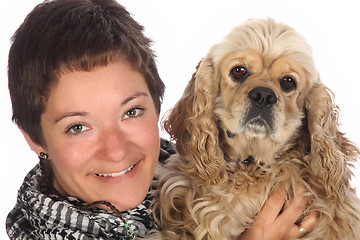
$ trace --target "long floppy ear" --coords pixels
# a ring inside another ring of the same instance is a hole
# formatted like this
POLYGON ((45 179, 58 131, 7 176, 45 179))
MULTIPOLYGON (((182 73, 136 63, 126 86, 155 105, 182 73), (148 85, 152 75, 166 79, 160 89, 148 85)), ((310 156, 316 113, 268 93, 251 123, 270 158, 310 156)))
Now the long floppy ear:
POLYGON ((311 148, 310 154, 306 158, 313 172, 322 182, 322 186, 325 191, 327 197, 337 197, 341 194, 340 190, 344 187, 349 187, 349 183, 352 173, 349 167, 359 158, 359 149, 353 143, 349 141, 339 129, 338 117, 339 115, 339 109, 333 102, 334 95, 325 85, 320 82, 313 86, 305 100, 305 106, 307 113, 307 119, 308 129, 310 134, 311 148))
POLYGON ((215 113, 214 115, 215 102, 219 89, 219 78, 215 77, 215 71, 211 57, 208 55, 205 59, 201 61, 197 67, 197 71, 193 75, 186 88, 181 98, 176 104, 163 123, 164 128, 176 142, 176 147, 178 152, 185 162, 182 168, 189 173, 192 173, 194 177, 199 178, 209 183, 219 182, 224 171, 223 154, 219 146, 219 135, 215 113))

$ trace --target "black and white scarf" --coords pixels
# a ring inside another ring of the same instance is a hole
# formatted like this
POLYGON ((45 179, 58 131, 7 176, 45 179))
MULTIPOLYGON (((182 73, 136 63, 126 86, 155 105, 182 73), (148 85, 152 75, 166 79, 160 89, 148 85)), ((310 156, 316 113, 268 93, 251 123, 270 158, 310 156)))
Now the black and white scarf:
MULTIPOLYGON (((96 208, 89 210, 82 210, 81 206, 85 206, 88 204, 79 199, 72 197, 68 197, 64 199, 54 195, 49 196, 42 193, 38 190, 38 180, 41 176, 41 172, 39 163, 28 173, 18 193, 17 202, 15 206, 9 214, 6 221, 7 232, 10 239, 15 239, 19 240, 26 239, 67 239, 65 240, 80 239, 84 240, 91 239, 129 239, 126 229, 123 222, 114 212, 96 208)), ((151 196, 148 194, 143 202, 135 208, 121 213, 123 217, 130 227, 131 231, 138 236, 144 235, 150 230, 157 227, 151 217, 150 207, 151 203, 151 196)), ((168 142, 162 141, 161 143, 162 147, 160 157, 160 162, 174 152, 168 142)))

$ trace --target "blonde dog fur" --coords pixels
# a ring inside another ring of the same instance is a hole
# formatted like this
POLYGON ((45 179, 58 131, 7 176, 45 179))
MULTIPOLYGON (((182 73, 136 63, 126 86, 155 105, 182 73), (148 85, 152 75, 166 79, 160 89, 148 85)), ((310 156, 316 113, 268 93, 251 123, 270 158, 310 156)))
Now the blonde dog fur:
POLYGON ((296 195, 297 184, 304 184, 309 196, 304 216, 313 209, 321 212, 317 228, 300 239, 353 240, 360 240, 360 203, 349 183, 352 176, 351 168, 353 163, 359 159, 359 149, 345 137, 338 127, 338 108, 334 105, 332 92, 321 82, 313 61, 311 48, 299 34, 288 26, 269 19, 250 20, 235 28, 218 44, 212 47, 207 55, 198 66, 182 97, 165 120, 164 127, 176 142, 177 155, 172 156, 167 162, 165 166, 158 169, 157 175, 159 179, 157 189, 155 193, 157 200, 153 207, 162 226, 164 239, 235 239, 250 227, 272 190, 281 184, 288 186, 289 200, 296 195))

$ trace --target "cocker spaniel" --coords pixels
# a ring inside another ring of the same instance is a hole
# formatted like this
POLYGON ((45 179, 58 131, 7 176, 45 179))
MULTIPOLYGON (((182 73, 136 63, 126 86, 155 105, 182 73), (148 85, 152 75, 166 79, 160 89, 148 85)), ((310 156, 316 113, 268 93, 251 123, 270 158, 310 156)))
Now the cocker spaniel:
POLYGON ((333 94, 321 81, 314 65, 311 49, 302 36, 288 26, 269 19, 248 20, 248 21, 232 30, 220 43, 212 47, 206 57, 201 61, 181 98, 164 121, 164 127, 176 142, 177 155, 172 156, 163 167, 158 169, 158 185, 155 193, 157 200, 154 206, 163 230, 175 234, 168 239, 235 239, 250 227, 272 190, 280 184, 291 183, 289 199, 295 194, 298 184, 304 185, 309 195, 305 215, 312 210, 320 211, 319 222, 315 230, 300 239, 342 240, 347 239, 360 240, 360 203, 349 183, 352 176, 351 165, 359 159, 359 149, 340 132, 338 125, 339 110, 333 102, 333 94))

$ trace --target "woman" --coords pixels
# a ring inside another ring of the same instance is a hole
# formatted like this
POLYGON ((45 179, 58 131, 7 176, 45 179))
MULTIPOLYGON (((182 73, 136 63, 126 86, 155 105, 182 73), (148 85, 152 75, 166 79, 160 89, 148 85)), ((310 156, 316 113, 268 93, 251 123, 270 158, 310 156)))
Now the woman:
MULTIPOLYGON (((151 216, 149 190, 157 162, 164 159, 173 152, 168 142, 159 140, 158 122, 164 86, 158 74, 150 44, 150 40, 143 35, 141 26, 133 20, 125 9, 114 0, 54 0, 41 3, 30 13, 14 35, 9 55, 9 87, 13 110, 13 120, 19 127, 32 150, 39 156, 40 162, 26 177, 19 191, 16 205, 7 217, 7 231, 10 239, 132 239, 156 228, 151 216)), ((279 191, 269 198, 268 203, 261 212, 253 227, 241 239, 263 239, 264 234, 271 239, 290 239, 304 234, 288 221, 301 215, 305 198, 299 198, 278 218, 286 194, 279 191)), ((317 217, 311 215, 301 223, 309 232, 315 227, 317 217)))

